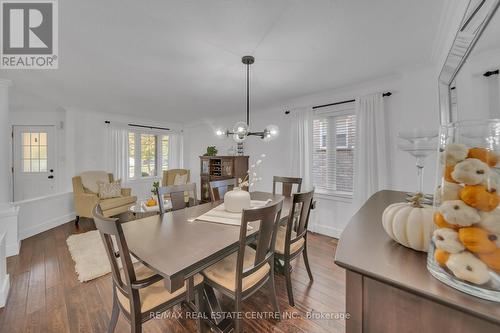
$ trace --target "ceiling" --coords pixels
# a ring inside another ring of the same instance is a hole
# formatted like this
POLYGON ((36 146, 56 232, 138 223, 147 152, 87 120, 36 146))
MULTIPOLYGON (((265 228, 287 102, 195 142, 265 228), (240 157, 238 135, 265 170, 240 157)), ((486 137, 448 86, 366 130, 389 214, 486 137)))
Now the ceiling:
POLYGON ((263 108, 280 104, 297 97, 391 74, 408 65, 429 63, 438 30, 444 0, 245 0, 159 0, 155 1, 107 0, 59 0, 59 70, 2 70, 0 77, 14 80, 12 109, 31 109, 46 106, 77 107, 90 110, 140 115, 175 122, 185 123, 230 112, 244 112, 245 72, 240 56, 250 54, 257 57, 251 71, 252 108, 263 108))

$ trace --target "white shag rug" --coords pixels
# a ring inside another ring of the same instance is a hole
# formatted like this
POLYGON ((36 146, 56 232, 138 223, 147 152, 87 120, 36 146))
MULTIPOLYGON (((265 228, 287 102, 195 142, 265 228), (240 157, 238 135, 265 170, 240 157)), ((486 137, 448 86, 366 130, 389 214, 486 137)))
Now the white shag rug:
MULTIPOLYGON (((98 230, 94 230, 79 234, 75 234, 68 237, 66 241, 72 258, 75 263, 75 270, 78 276, 78 280, 81 282, 86 282, 107 274, 111 272, 111 267, 104 246, 98 230)), ((132 261, 133 263, 137 262, 137 259, 132 256, 132 261)), ((120 268, 121 266, 121 260, 117 260, 120 268)), ((117 249, 115 241, 113 238, 113 243, 117 249)))

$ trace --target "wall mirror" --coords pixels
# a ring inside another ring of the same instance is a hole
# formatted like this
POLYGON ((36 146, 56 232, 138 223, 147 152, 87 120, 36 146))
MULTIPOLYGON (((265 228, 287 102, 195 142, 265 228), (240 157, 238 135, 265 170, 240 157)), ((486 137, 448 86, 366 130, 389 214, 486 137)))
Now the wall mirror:
POLYGON ((500 11, 497 11, 500 0, 470 0, 467 9, 439 77, 440 113, 440 119, 441 125, 460 120, 496 118, 500 118, 500 76, 498 75, 500 66, 500 11))

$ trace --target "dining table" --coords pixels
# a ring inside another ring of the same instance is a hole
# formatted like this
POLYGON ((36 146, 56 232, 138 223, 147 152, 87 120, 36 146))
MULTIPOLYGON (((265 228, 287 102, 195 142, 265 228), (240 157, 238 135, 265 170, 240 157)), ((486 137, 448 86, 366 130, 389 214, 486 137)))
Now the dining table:
MULTIPOLYGON (((235 225, 201 221, 195 219, 223 203, 221 201, 203 204, 157 215, 141 218, 122 224, 124 235, 131 254, 146 266, 163 277, 166 289, 170 292, 174 292, 184 286, 187 280, 192 281, 193 276, 238 250, 239 245, 240 227, 235 225)), ((283 199, 283 205, 280 219, 282 224, 288 220, 292 205, 292 197, 285 197, 281 195, 258 191, 250 193, 252 200, 276 202, 283 199)), ((220 305, 212 288, 205 284, 203 299, 205 303, 203 307, 213 313, 221 310, 220 305)), ((219 316, 213 316, 209 315, 209 324, 213 330, 226 331, 232 324, 232 320, 225 320, 219 316)), ((252 228, 247 231, 247 241, 252 242, 258 236, 258 222, 251 222, 252 228)), ((188 301, 191 297, 188 290, 188 301)))

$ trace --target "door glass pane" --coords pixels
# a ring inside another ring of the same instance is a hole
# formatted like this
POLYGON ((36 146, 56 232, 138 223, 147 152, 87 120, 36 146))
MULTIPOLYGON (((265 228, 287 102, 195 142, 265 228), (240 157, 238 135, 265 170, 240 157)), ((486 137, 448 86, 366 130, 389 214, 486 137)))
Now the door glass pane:
POLYGON ((36 172, 47 172, 48 168, 48 135, 46 131, 41 133, 37 132, 38 133, 22 133, 22 137, 21 156, 19 157, 21 160, 21 167, 23 172, 27 172, 31 173, 36 172))
POLYGON ((39 133, 31 133, 31 145, 39 145, 39 133))
POLYGON ((23 154, 22 158, 25 159, 30 159, 31 154, 30 153, 30 146, 23 146, 23 151, 22 155, 23 154))
POLYGON ((39 141, 40 145, 47 145, 47 133, 40 133, 39 137, 40 139, 39 141))
POLYGON ((39 159, 39 147, 37 146, 32 146, 31 149, 31 159, 39 159))
POLYGON ((32 158, 31 163, 31 172, 39 172, 39 161, 38 159, 34 160, 32 158))
POLYGON ((45 146, 40 146, 39 155, 40 159, 47 159, 47 147, 45 146))
POLYGON ((47 160, 45 159, 40 159, 39 162, 39 171, 42 172, 47 172, 47 160))
POLYGON ((22 134, 23 138, 23 145, 30 145, 31 140, 30 137, 30 133, 24 133, 22 134))
POLYGON ((31 161, 29 159, 25 159, 22 164, 23 166, 23 172, 30 172, 31 170, 31 161))

